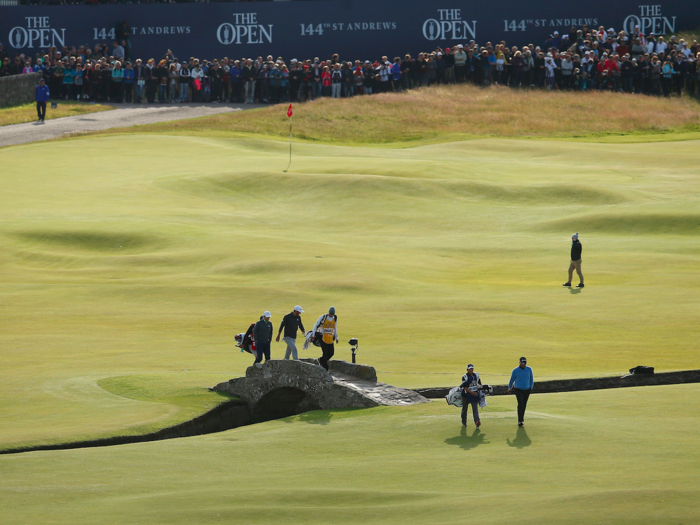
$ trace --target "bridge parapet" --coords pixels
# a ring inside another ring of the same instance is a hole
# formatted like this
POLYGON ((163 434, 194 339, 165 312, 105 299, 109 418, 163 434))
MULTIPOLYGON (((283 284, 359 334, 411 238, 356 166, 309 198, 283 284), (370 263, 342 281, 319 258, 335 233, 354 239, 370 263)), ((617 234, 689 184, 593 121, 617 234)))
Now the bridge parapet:
POLYGON ((245 377, 235 378, 214 387, 215 391, 226 392, 243 400, 256 421, 269 420, 314 410, 344 408, 367 408, 382 405, 407 405, 429 401, 415 392, 377 382, 374 369, 365 365, 357 365, 340 361, 330 361, 331 374, 311 360, 302 361, 294 360, 271 360, 261 364, 253 365, 247 369, 245 377), (355 372, 362 377, 350 375, 355 372))

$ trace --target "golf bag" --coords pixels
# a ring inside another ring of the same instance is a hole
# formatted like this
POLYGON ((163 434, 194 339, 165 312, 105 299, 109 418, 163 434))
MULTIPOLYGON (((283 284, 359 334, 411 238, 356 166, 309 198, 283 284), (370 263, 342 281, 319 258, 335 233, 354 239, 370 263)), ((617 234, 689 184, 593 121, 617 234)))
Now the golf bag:
POLYGON ((254 322, 244 334, 240 333, 235 336, 235 339, 237 343, 237 347, 241 348, 241 352, 247 352, 251 354, 257 358, 256 348, 253 336, 254 322))
MULTIPOLYGON (((447 404, 452 406, 463 407, 462 388, 459 386, 451 389, 446 397, 447 404)), ((486 406, 485 396, 493 394, 493 388, 489 385, 479 385, 475 387, 472 387, 472 391, 479 392, 479 404, 482 409, 486 406)))
POLYGON ((463 407, 462 391, 461 387, 458 386, 451 389, 446 397, 446 401, 448 405, 452 406, 463 407))

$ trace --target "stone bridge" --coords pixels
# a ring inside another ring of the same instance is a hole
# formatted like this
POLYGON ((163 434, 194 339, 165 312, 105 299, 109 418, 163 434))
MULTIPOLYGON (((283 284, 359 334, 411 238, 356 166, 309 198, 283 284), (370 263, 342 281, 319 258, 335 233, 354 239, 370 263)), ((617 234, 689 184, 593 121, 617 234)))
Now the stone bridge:
POLYGON ((372 367, 333 360, 329 362, 330 373, 318 365, 316 359, 295 360, 271 360, 261 364, 255 364, 247 369, 245 377, 235 378, 216 386, 212 390, 228 393, 239 398, 246 403, 254 421, 267 421, 314 410, 354 407, 359 408, 366 408, 384 405, 407 405, 428 402, 426 398, 411 390, 396 387, 378 382, 375 369, 372 367))

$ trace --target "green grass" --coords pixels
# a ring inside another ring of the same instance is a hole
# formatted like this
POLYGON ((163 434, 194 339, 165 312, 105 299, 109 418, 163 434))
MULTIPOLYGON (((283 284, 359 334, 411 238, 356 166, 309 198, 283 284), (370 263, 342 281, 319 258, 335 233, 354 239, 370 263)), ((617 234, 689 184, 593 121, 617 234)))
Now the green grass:
POLYGON ((516 427, 513 396, 490 398, 478 433, 472 425, 462 430, 458 410, 439 401, 414 407, 318 412, 200 437, 114 447, 0 456, 0 489, 4 522, 16 524, 51 523, 79 524, 190 523, 416 524, 455 525, 470 522, 505 524, 693 524, 700 521, 700 493, 696 478, 700 455, 697 445, 697 415, 700 410, 700 385, 681 385, 531 396, 524 430, 516 427))
MULTIPOLYGON (((244 373, 252 358, 235 348, 233 338, 269 308, 275 327, 296 303, 304 306, 307 327, 332 304, 338 308, 341 341, 336 356, 349 360, 349 337, 360 338, 359 361, 376 366, 381 381, 408 387, 453 385, 470 361, 495 384, 504 384, 519 355, 527 355, 538 379, 618 374, 640 364, 667 370, 698 368, 697 350, 700 273, 698 141, 614 145, 558 141, 477 140, 400 149, 297 144, 290 173, 283 173, 289 151, 284 143, 260 139, 146 134, 91 137, 1 149, 0 191, 0 367, 8 372, 0 383, 1 449, 149 431, 183 421, 218 404, 223 399, 206 388, 244 373), (580 231, 587 286, 580 294, 563 289, 572 232, 580 231), (47 169, 35 170, 25 159, 35 156, 47 169), (81 158, 79 169, 66 159, 81 158)), ((273 343, 273 358, 283 356, 283 345, 273 343)), ((316 357, 315 348, 301 355, 316 357)))
MULTIPOLYGON (((47 105, 46 116, 46 120, 50 120, 70 116, 81 115, 110 110, 114 107, 98 104, 94 104, 77 102, 73 102, 58 100, 56 109, 52 109, 50 103, 47 105)), ((37 120, 36 104, 32 103, 17 106, 0 108, 0 126, 29 122, 33 122, 37 120)))

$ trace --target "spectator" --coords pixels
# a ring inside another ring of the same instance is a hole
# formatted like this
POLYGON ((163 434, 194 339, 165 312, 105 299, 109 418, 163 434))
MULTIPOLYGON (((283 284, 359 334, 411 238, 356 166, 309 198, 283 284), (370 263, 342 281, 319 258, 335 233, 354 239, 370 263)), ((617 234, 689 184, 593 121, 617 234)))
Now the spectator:
POLYGON ((270 321, 271 314, 266 310, 255 325, 253 331, 253 338, 256 345, 257 355, 255 363, 260 363, 264 355, 266 361, 270 360, 270 346, 273 334, 273 327, 270 321))
POLYGON ((179 82, 180 76, 177 67, 177 63, 171 63, 168 70, 168 92, 167 101, 171 103, 175 103, 178 97, 180 90, 180 86, 179 82))
POLYGON ((123 88, 124 72, 122 68, 121 62, 117 60, 114 64, 114 68, 112 70, 112 92, 114 102, 123 103, 123 88))
POLYGON ((187 62, 182 61, 181 67, 179 71, 180 103, 187 103, 190 99, 189 94, 191 78, 190 72, 187 62))
POLYGON ((455 77, 457 82, 465 82, 466 69, 467 55, 462 44, 457 44, 457 50, 453 53, 455 77))
POLYGON ((124 99, 126 103, 133 103, 133 98, 135 77, 135 73, 133 69, 130 61, 126 61, 126 67, 123 72, 123 79, 124 99))
MULTIPOLYGON (((244 83, 245 91, 245 104, 253 104, 254 102, 256 79, 256 72, 252 60, 248 59, 244 68, 242 75, 244 83)), ((193 76, 194 79, 194 73, 193 76)))
POLYGON ((125 56, 125 51, 124 49, 119 42, 115 40, 113 43, 113 46, 112 55, 115 59, 120 60, 124 60, 125 56))
POLYGON ((146 78, 145 74, 146 68, 142 64, 142 59, 137 59, 135 63, 134 72, 134 103, 141 103, 143 91, 146 83, 146 78))

